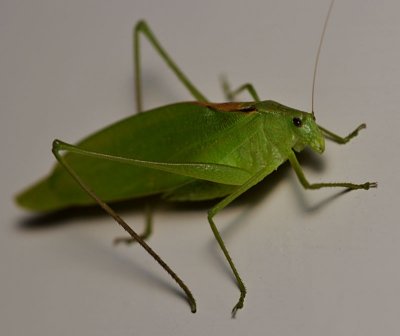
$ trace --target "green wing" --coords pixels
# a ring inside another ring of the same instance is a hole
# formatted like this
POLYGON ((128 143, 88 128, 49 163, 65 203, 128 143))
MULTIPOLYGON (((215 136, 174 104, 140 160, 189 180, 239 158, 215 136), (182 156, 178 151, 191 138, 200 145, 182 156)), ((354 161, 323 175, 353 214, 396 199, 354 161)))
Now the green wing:
MULTIPOLYGON (((254 170, 254 158, 249 150, 250 140, 259 134, 261 129, 256 121, 260 115, 253 113, 218 111, 203 104, 193 103, 179 103, 148 111, 123 120, 91 135, 77 144, 82 149, 115 156, 155 162, 188 163, 217 163, 239 168, 251 174, 254 170)), ((96 158, 86 157, 68 152, 65 157, 69 164, 88 185, 104 200, 108 202, 168 192, 190 184, 195 179, 179 175, 142 167, 138 167, 96 158)), ((56 165, 50 175, 17 197, 18 204, 36 211, 49 211, 73 205, 90 204, 94 202, 86 195, 61 166, 56 165)), ((219 193, 210 193, 210 198, 216 197, 219 193)), ((207 197, 202 195, 202 199, 207 197)))

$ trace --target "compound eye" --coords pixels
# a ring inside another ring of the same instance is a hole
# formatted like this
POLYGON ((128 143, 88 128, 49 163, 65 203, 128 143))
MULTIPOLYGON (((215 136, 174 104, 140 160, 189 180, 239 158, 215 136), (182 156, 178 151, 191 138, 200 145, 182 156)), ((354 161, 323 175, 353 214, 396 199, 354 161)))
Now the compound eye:
POLYGON ((293 120, 293 124, 297 127, 301 127, 302 125, 302 120, 300 118, 296 117, 294 117, 293 120))

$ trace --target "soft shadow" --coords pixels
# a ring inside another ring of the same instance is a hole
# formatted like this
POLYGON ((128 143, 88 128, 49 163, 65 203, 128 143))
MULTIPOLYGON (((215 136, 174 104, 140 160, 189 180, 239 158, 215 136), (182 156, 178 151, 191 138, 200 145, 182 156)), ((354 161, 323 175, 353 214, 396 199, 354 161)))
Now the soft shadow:
POLYGON ((306 200, 306 198, 304 194, 305 189, 300 187, 296 187, 294 188, 300 205, 305 212, 310 213, 316 212, 329 205, 334 201, 345 194, 351 191, 350 189, 346 189, 338 191, 334 194, 323 199, 317 203, 313 205, 310 205, 306 200))
POLYGON ((300 164, 303 168, 309 168, 317 172, 323 172, 323 171, 325 167, 325 162, 322 156, 317 154, 310 149, 306 147, 301 153, 297 153, 296 155, 300 164))
MULTIPOLYGON (((34 230, 47 229, 67 224, 69 225, 73 224, 74 219, 90 219, 101 218, 108 215, 97 205, 90 205, 92 206, 76 207, 72 207, 49 213, 28 215, 18 220, 17 225, 18 229, 27 231, 30 230, 34 230)), ((112 208, 118 213, 122 215, 127 213, 131 214, 136 213, 143 213, 143 210, 148 202, 152 203, 157 202, 159 197, 146 197, 143 198, 118 202, 111 204, 112 208)))

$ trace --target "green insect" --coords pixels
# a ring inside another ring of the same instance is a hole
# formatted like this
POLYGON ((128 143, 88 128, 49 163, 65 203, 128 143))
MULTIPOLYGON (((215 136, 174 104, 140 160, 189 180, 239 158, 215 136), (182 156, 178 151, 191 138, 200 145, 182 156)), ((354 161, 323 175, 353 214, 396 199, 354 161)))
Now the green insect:
MULTIPOLYGON (((84 206, 98 204, 124 228, 131 237, 118 240, 128 243, 136 241, 168 272, 186 294, 192 312, 196 312, 196 302, 190 290, 181 279, 145 241, 151 231, 151 219, 149 214, 145 232, 139 235, 107 204, 123 200, 159 194, 168 201, 192 201, 220 199, 208 212, 208 221, 212 231, 229 264, 238 284, 240 296, 232 311, 233 316, 243 306, 246 294, 245 286, 214 222, 214 216, 251 187, 258 183, 288 159, 304 189, 318 189, 328 187, 338 187, 350 189, 367 189, 378 186, 374 181, 358 184, 345 182, 323 183, 310 183, 305 176, 295 154, 307 147, 318 153, 324 152, 326 138, 340 144, 348 143, 366 124, 362 124, 347 136, 341 137, 317 124, 314 114, 297 110, 269 100, 261 101, 252 84, 241 85, 237 90, 230 90, 228 84, 224 83, 225 96, 232 101, 240 92, 247 91, 254 100, 250 102, 211 103, 189 80, 177 66, 158 41, 145 21, 141 21, 134 27, 134 58, 137 110, 142 111, 141 75, 140 70, 140 35, 145 36, 168 66, 196 100, 168 105, 129 117, 90 135, 75 145, 54 139, 52 151, 58 162, 49 175, 17 196, 16 201, 21 207, 38 212, 50 212, 74 206, 84 206)), ((318 59, 332 3, 331 4, 321 37, 314 71, 313 92, 318 59)))

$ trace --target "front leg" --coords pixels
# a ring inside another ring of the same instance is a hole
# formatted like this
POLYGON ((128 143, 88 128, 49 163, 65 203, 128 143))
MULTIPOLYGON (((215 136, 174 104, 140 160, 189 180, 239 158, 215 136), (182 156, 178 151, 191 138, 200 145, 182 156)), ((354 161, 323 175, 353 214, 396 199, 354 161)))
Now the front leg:
POLYGON ((366 124, 364 123, 360 125, 354 130, 349 134, 347 136, 343 137, 334 133, 319 125, 318 126, 326 138, 339 144, 345 144, 358 135, 359 131, 366 128, 366 124))
POLYGON ((346 188, 351 190, 362 189, 367 190, 371 188, 377 188, 377 182, 368 182, 361 184, 356 184, 348 182, 339 182, 317 183, 310 183, 306 178, 303 171, 301 166, 298 161, 294 152, 292 150, 289 154, 288 158, 292 167, 294 170, 300 182, 305 189, 317 189, 329 187, 341 187, 346 188))

